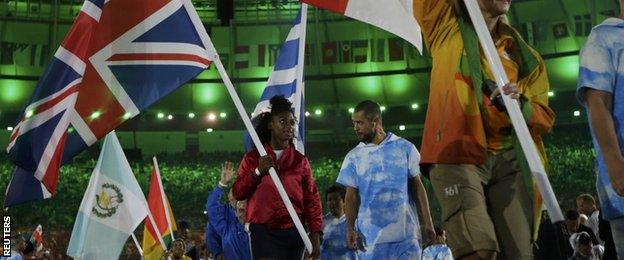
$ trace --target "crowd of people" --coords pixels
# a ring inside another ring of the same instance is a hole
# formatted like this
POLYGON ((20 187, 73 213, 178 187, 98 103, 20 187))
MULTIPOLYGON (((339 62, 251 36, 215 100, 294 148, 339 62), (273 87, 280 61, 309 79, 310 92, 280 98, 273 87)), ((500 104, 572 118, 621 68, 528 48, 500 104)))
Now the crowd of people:
MULTIPOLYGON (((624 37, 624 0, 620 0, 621 14, 619 18, 611 18, 594 28, 580 54, 578 100, 587 108, 595 154, 588 154, 588 150, 562 150, 570 155, 586 159, 580 162, 560 157, 549 158, 543 136, 553 130, 555 114, 548 104, 549 85, 543 59, 505 20, 512 1, 488 0, 477 1, 510 83, 497 89, 488 61, 479 50, 479 40, 462 1, 416 0, 413 9, 433 61, 428 109, 419 151, 412 142, 384 129, 380 105, 371 100, 363 101, 356 106, 352 116, 353 128, 358 144, 347 153, 326 187, 318 187, 320 181, 307 157, 294 144, 296 120, 290 101, 281 95, 270 99, 270 110, 260 115, 255 129, 267 154, 263 156, 256 148, 244 154, 236 171, 233 162, 224 162, 208 196, 205 209, 203 241, 192 241, 188 225, 178 225, 179 239, 171 243, 163 258, 184 259, 214 258, 219 259, 452 259, 624 259, 624 157, 621 145, 624 141, 624 73, 621 68, 624 57, 622 41, 624 37), (531 191, 524 169, 525 156, 516 140, 532 139, 542 161, 563 172, 562 178, 570 178, 567 173, 578 167, 588 167, 587 176, 597 175, 596 193, 599 203, 591 194, 581 194, 573 199, 574 206, 565 211, 565 223, 550 221, 556 217, 535 213, 531 191), (500 95, 506 95, 519 105, 531 136, 516 136, 500 95), (440 215, 432 216, 429 194, 434 195, 441 211, 440 215), (537 217, 542 219, 537 237, 533 226, 537 217), (427 194, 424 179, 429 179, 431 193, 427 194), (227 203, 221 202, 227 192, 227 203), (434 227, 434 218, 441 226, 434 227), (324 216, 323 204, 328 210, 324 216)), ((187 200, 177 207, 197 209, 196 198, 207 190, 197 193, 170 184, 169 190, 179 190, 187 200)), ((17 240, 14 247, 28 258, 46 258, 26 242, 17 240)), ((187 186, 197 186, 197 180, 206 178, 206 172, 183 172, 179 177, 187 186)), ((165 183, 173 179, 163 178, 165 183)))

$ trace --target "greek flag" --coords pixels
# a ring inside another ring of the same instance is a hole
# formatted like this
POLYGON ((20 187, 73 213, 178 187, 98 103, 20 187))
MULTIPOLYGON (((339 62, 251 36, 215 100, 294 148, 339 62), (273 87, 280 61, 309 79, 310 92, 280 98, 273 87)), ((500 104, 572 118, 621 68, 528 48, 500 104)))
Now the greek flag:
MULTIPOLYGON (((282 46, 278 55, 273 71, 269 77, 267 84, 262 94, 259 102, 255 108, 251 119, 254 121, 261 113, 270 111, 270 105, 269 100, 276 95, 282 95, 293 103, 293 110, 298 123, 295 129, 295 148, 304 155, 304 118, 305 118, 303 82, 303 47, 300 51, 300 41, 305 41, 306 26, 305 12, 308 10, 304 4, 302 8, 297 16, 284 44, 282 46), (297 99, 297 93, 302 93, 297 99), (302 24, 302 10, 304 18, 302 24)), ((255 147, 248 133, 247 132, 244 141, 247 152, 255 147)))

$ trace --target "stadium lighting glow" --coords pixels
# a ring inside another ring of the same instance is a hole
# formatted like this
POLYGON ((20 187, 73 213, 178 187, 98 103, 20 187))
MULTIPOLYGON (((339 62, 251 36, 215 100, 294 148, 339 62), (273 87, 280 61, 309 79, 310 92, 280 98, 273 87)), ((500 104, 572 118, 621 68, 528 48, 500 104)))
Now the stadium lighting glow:
POLYGON ((13 131, 14 128, 10 126, 6 128, 8 131, 13 131))
POLYGON ((548 94, 549 97, 552 97, 556 94, 552 91, 549 91, 548 94))
POLYGON ((96 119, 101 116, 101 112, 100 111, 96 111, 94 112, 90 115, 90 119, 92 120, 96 119))
POLYGON ((208 119, 211 121, 215 121, 217 117, 216 116, 214 113, 210 113, 208 116, 208 119))
POLYGON ((131 117, 131 113, 130 112, 126 112, 123 116, 123 119, 126 120, 130 118, 131 117))
POLYGON ((354 112, 354 108, 350 108, 348 109, 349 113, 353 114, 354 112))
POLYGON ((228 116, 227 115, 225 112, 221 112, 219 115, 220 118, 224 118, 228 116))
POLYGON ((203 214, 206 215, 207 213, 207 211, 203 211, 203 214))
POLYGON ((314 113, 316 114, 314 115, 321 115, 322 114, 322 110, 318 109, 316 109, 314 113))
POLYGON ((75 129, 73 127, 69 127, 67 131, 67 132, 71 134, 75 129))
POLYGON ((161 119, 165 117, 164 113, 158 113, 157 116, 157 118, 161 119))
POLYGON ((573 113, 573 114, 575 117, 579 117, 581 113, 580 112, 579 110, 575 110, 573 113))
POLYGON ((173 115, 169 114, 167 117, 168 120, 172 120, 173 119, 173 115))
POLYGON ((195 117, 195 114, 191 112, 191 113, 188 114, 188 118, 192 118, 191 119, 195 117))
POLYGON ((415 110, 419 108, 419 104, 415 103, 414 102, 411 106, 412 109, 415 110))
POLYGON ((213 132, 215 130, 212 128, 208 128, 206 131, 209 133, 213 132))
POLYGON ((306 111, 305 113, 305 117, 309 117, 310 116, 310 112, 306 111))
POLYGON ((400 125, 399 128, 400 131, 404 131, 406 128, 406 126, 404 125, 400 125))
POLYGON ((381 106, 380 109, 381 111, 385 111, 386 109, 386 107, 385 106, 381 106))
POLYGON ((29 118, 33 116, 34 112, 32 110, 28 110, 25 115, 26 118, 29 118))
POLYGON ((253 111, 251 114, 251 117, 254 117, 255 113, 253 111))

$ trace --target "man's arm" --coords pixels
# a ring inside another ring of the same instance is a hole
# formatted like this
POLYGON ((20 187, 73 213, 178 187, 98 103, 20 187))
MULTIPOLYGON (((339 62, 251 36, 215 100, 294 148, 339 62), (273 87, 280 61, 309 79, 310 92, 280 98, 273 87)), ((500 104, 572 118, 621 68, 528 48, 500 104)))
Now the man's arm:
POLYGON ((345 204, 345 212, 347 227, 347 245, 350 249, 355 250, 357 249, 357 235, 355 231, 355 221, 357 217, 358 213, 359 204, 358 197, 358 189, 351 187, 346 187, 345 204))
POLYGON ((424 186, 421 180, 420 175, 408 179, 411 188, 410 192, 412 200, 417 203, 419 211, 421 218, 424 222, 425 230, 427 237, 429 241, 433 241, 436 237, 430 212, 429 208, 428 197, 424 186))
POLYGON ((624 196, 624 158, 622 155, 618 141, 613 118, 611 113, 613 106, 612 102, 613 98, 611 93, 590 88, 586 88, 584 95, 591 125, 596 139, 604 157, 613 188, 620 196, 624 196))
POLYGON ((444 41, 449 32, 450 27, 448 25, 456 21, 453 6, 458 0, 413 0, 413 9, 414 15, 422 30, 424 40, 430 50, 434 48, 444 41))

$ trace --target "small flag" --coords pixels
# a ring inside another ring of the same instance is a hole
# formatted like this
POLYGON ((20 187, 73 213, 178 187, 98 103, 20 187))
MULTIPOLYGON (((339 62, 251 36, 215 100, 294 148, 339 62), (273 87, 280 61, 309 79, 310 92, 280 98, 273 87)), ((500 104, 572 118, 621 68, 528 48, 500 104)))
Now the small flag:
MULTIPOLYGON (((162 184, 160 172, 155 157, 153 166, 149 190, 147 199, 149 209, 160 232, 160 235, 163 239, 166 245, 173 241, 173 231, 177 230, 176 223, 168 200, 164 192, 164 188, 162 184), (165 211, 165 204, 167 210, 165 211)), ((153 259, 160 260, 164 252, 164 251, 158 240, 156 231, 150 221, 146 219, 143 237, 142 249, 143 249, 145 259, 153 259)))
POLYGON ((31 236, 30 241, 36 244, 36 251, 41 251, 43 248, 43 235, 42 226, 39 224, 33 232, 31 236))
POLYGON ((77 259, 118 259, 122 249, 131 234, 144 219, 148 215, 147 202, 124 154, 115 132, 111 132, 106 137, 97 163, 90 180, 75 221, 66 255, 72 256, 77 259))

